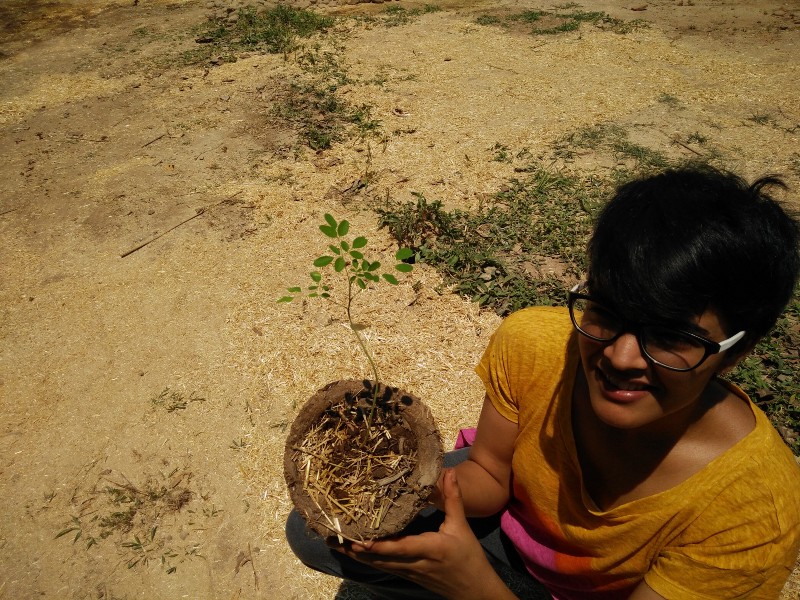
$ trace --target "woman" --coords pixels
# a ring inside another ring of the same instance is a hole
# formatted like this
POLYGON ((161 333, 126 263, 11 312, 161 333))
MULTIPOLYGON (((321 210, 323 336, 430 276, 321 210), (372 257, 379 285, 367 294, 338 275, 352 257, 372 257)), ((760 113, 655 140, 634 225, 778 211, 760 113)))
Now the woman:
POLYGON ((776 598, 800 550, 800 468, 764 415, 740 389, 721 379, 770 330, 791 297, 798 277, 800 226, 766 192, 781 181, 768 177, 749 186, 736 176, 710 169, 681 169, 624 184, 601 213, 589 246, 588 280, 569 291, 567 308, 533 307, 510 315, 498 329, 476 370, 487 390, 474 444, 465 459, 443 473, 433 500, 440 513, 417 521, 406 536, 325 550, 320 540, 304 534, 299 516, 290 517, 286 535, 298 556, 311 567, 359 582, 385 597, 515 598, 499 574, 511 567, 544 586, 555 599, 695 600, 702 598, 776 598))

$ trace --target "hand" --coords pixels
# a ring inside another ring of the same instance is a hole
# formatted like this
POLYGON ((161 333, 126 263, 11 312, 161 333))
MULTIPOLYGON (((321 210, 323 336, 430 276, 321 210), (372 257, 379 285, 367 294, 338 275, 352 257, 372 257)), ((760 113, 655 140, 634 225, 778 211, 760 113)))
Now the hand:
POLYGON ((341 551, 356 560, 415 582, 424 587, 447 598, 471 599, 513 597, 492 568, 479 542, 470 528, 465 516, 461 493, 454 470, 448 469, 442 477, 442 493, 445 512, 445 519, 437 532, 428 532, 418 535, 358 544, 354 543, 341 551))

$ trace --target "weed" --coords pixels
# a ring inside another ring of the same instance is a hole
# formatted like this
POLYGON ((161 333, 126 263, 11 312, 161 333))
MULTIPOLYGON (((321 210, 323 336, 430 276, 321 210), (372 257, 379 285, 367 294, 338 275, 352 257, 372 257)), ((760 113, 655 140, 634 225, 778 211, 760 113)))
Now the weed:
POLYGON ((687 139, 687 143, 695 143, 699 145, 705 145, 708 141, 708 137, 698 132, 693 132, 695 133, 690 134, 687 139))
POLYGON ((292 123, 299 128, 301 138, 313 150, 322 150, 330 148, 334 143, 341 141, 351 132, 361 139, 380 134, 381 122, 371 117, 372 106, 364 104, 354 107, 339 97, 338 92, 341 86, 352 83, 340 62, 338 53, 334 51, 324 51, 318 46, 306 50, 297 59, 305 75, 289 85, 285 98, 273 108, 272 115, 292 123))
POLYGON ((408 10, 400 6, 394 5, 387 7, 382 16, 382 21, 385 26, 392 27, 408 24, 421 15, 440 11, 442 9, 436 5, 430 4, 426 4, 422 7, 408 10))
POLYGON ((298 9, 281 4, 258 13, 254 7, 239 8, 238 19, 232 24, 221 21, 212 21, 200 30, 196 39, 200 45, 197 49, 184 53, 183 59, 186 64, 195 64, 207 61, 212 56, 219 56, 219 62, 234 62, 237 58, 238 53, 254 51, 275 54, 287 54, 299 48, 298 38, 307 38, 320 31, 325 31, 333 25, 334 21, 331 17, 323 16, 308 10, 298 9))
POLYGON ((751 121, 757 124, 762 125, 774 123, 774 120, 772 116, 768 114, 755 114, 750 117, 747 120, 751 121))
POLYGON ((800 366, 800 289, 798 289, 789 305, 770 334, 759 343, 751 354, 743 360, 729 376, 731 380, 741 386, 769 416, 796 455, 800 455, 800 385, 795 376, 800 366))
POLYGON ((128 568, 146 565, 154 561, 158 562, 168 574, 176 572, 178 563, 198 552, 174 547, 168 543, 170 539, 156 535, 159 524, 169 515, 177 515, 189 504, 195 494, 188 487, 192 475, 188 472, 175 469, 169 473, 161 473, 158 477, 148 478, 143 485, 136 485, 119 473, 114 478, 106 472, 102 479, 103 485, 96 485, 87 498, 78 504, 78 512, 54 537, 58 538, 74 533, 73 544, 81 540, 86 541, 86 550, 107 540, 119 549, 128 568))
MULTIPOLYGON (((631 142, 625 129, 613 123, 605 123, 580 129, 565 136, 555 142, 554 147, 554 153, 556 157, 566 159, 573 159, 576 150, 589 149, 599 153, 605 152, 609 153, 618 160, 631 159, 635 161, 634 173, 652 172, 670 166, 669 162, 663 154, 655 150, 631 142)), ((618 169, 614 175, 615 179, 619 181, 629 178, 633 174, 624 169, 618 169)))
POLYGON ((198 396, 196 392, 193 392, 187 397, 180 392, 172 390, 168 387, 151 399, 151 402, 154 406, 163 408, 168 412, 172 412, 186 409, 190 403, 199 402, 206 402, 205 398, 198 396))
POLYGON ((430 202, 421 194, 414 194, 415 201, 389 204, 377 208, 380 225, 387 228, 401 245, 408 245, 420 259, 437 267, 456 291, 503 315, 531 304, 555 304, 563 301, 563 286, 558 277, 576 279, 585 267, 584 246, 591 224, 589 195, 578 179, 549 171, 535 164, 525 179, 514 179, 490 201, 472 213, 458 210, 446 211, 438 200, 430 202), (558 275, 549 274, 543 267, 545 261, 556 267, 558 275))
POLYGON ((619 34, 626 34, 636 29, 646 27, 646 23, 640 20, 626 21, 613 18, 603 12, 577 10, 579 6, 571 3, 558 6, 554 11, 536 10, 527 10, 522 12, 501 17, 490 14, 484 14, 475 19, 477 23, 484 25, 493 25, 508 26, 515 23, 520 23, 533 26, 530 32, 536 35, 555 35, 580 29, 582 23, 588 23, 600 28, 607 29, 619 34))
POLYGON ((499 16, 486 14, 487 15, 481 15, 476 19, 476 23, 487 26, 492 25, 497 25, 501 24, 501 20, 499 16))
POLYGON ((235 450, 241 450, 250 447, 251 443, 243 438, 238 439, 240 440, 233 440, 229 448, 235 450))
POLYGON ((671 108, 679 108, 680 104, 679 100, 676 96, 666 93, 661 93, 658 98, 658 102, 665 104, 671 108))
POLYGON ((511 162, 511 158, 508 147, 497 142, 489 149, 494 152, 493 159, 491 160, 498 162, 511 162))

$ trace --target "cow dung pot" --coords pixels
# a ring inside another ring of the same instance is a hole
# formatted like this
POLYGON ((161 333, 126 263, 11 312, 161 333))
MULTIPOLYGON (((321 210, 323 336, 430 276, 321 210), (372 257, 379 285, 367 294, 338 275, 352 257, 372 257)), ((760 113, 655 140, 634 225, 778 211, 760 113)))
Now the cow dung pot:
POLYGON ((442 467, 443 447, 432 414, 420 399, 399 389, 366 380, 342 380, 325 385, 304 404, 291 427, 284 452, 284 472, 293 504, 312 530, 324 537, 337 537, 342 540, 363 541, 387 537, 401 532, 427 503, 428 498, 434 489, 442 467))

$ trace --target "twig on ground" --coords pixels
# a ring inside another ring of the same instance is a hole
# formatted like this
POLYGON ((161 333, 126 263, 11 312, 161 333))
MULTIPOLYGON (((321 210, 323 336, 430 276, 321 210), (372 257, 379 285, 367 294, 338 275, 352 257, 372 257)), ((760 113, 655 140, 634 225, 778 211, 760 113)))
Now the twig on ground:
POLYGON ((132 249, 120 255, 120 257, 124 258, 146 246, 167 234, 175 229, 199 216, 220 205, 231 200, 241 193, 241 191, 239 191, 234 194, 215 204, 209 207, 204 207, 197 210, 196 214, 186 219, 152 238, 132 249))
POLYGON ((146 147, 152 144, 166 136, 166 133, 162 133, 162 134, 151 140, 143 145, 142 148, 146 147))

